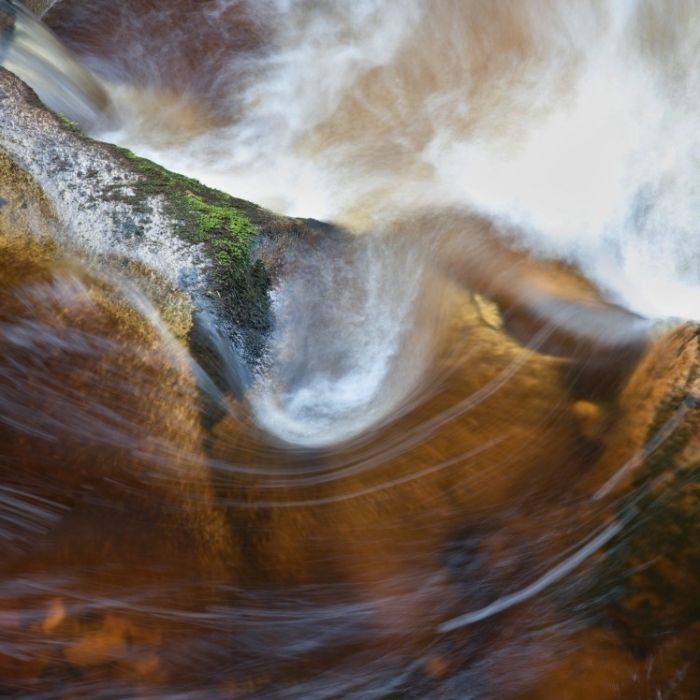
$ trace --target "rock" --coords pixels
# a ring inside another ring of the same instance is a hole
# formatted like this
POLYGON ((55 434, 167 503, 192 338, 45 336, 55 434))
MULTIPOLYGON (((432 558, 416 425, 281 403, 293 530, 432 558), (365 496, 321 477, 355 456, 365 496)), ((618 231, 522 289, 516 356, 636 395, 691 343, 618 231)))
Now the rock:
POLYGON ((22 0, 23 4, 32 12, 36 15, 40 16, 56 2, 56 0, 22 0))
POLYGON ((163 310, 162 295, 165 289, 185 293, 189 307, 189 330, 180 318, 176 335, 188 334, 192 350, 206 365, 214 365, 212 345, 201 331, 203 327, 235 344, 249 370, 260 360, 271 323, 268 293, 278 254, 285 247, 284 238, 313 235, 314 222, 277 216, 255 205, 203 186, 199 182, 170 172, 123 149, 89 139, 75 125, 45 108, 30 88, 6 70, 0 68, 0 150, 3 173, 0 194, 5 202, 23 202, 11 207, 12 217, 24 216, 24 228, 48 237, 100 268, 143 280, 151 303, 163 310), (35 222, 30 227, 22 208, 26 200, 35 222))
POLYGON ((621 636, 636 654, 646 656, 666 638, 683 633, 688 626, 700 621, 700 604, 697 593, 700 582, 700 398, 700 326, 688 323, 667 332, 653 344, 627 382, 617 403, 617 425, 588 484, 597 490, 599 500, 610 502, 619 519, 627 523, 622 533, 605 547, 609 554, 597 575, 596 595, 607 601, 604 615, 621 630, 621 636))
POLYGON ((427 241, 435 265, 448 277, 472 291, 475 303, 488 314, 483 298, 497 307, 502 331, 520 344, 545 355, 570 359, 572 369, 567 378, 573 390, 596 400, 609 401, 619 390, 627 374, 638 362, 653 324, 649 320, 613 303, 575 267, 559 260, 544 260, 530 254, 519 241, 523 240, 522 232, 508 225, 462 209, 443 208, 435 211, 428 211, 396 224, 395 229, 405 237, 427 241))

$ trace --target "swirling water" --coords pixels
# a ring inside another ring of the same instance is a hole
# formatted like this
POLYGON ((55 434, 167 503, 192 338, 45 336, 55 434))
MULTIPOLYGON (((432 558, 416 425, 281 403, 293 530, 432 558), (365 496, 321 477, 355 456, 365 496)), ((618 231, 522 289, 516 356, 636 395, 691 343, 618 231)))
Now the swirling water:
MULTIPOLYGON (((108 4, 58 0, 43 18, 110 95, 109 118, 84 123, 92 134, 285 214, 333 221, 347 234, 322 237, 285 273, 274 292, 275 327, 266 364, 243 398, 221 397, 216 410, 203 406, 187 360, 147 307, 134 314, 124 287, 46 252, 30 260, 8 246, 0 274, 2 465, 0 528, 5 559, 0 587, 2 691, 18 697, 492 698, 694 698, 700 686, 695 618, 668 594, 669 614, 639 637, 633 574, 652 565, 624 550, 646 521, 638 511, 647 489, 615 490, 632 463, 613 461, 626 426, 620 390, 650 336, 653 318, 697 318, 700 277, 694 231, 697 174, 696 56, 700 13, 688 2, 574 0, 363 0, 347 3, 300 0, 129 0, 108 4)), ((686 416, 682 406, 652 438, 654 451, 686 416)))

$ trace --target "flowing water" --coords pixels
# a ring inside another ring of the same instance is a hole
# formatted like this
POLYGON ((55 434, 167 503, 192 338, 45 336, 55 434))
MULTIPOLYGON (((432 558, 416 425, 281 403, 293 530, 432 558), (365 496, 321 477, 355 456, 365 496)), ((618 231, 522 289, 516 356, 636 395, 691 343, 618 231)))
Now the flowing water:
MULTIPOLYGON (((700 557, 686 541, 678 551, 654 535, 654 522, 682 539, 663 513, 695 498, 693 468, 678 483, 624 484, 637 462, 624 451, 635 387, 619 393, 660 319, 700 317, 700 245, 694 227, 700 207, 699 11, 690 0, 318 0, 56 0, 42 18, 71 53, 24 14, 4 64, 29 81, 47 103, 79 122, 89 133, 278 212, 337 224, 304 249, 274 291, 275 326, 264 366, 242 395, 205 409, 186 354, 130 289, 39 244, 28 254, 6 240, 0 265, 0 549, 0 691, 16 698, 538 698, 696 698, 700 692, 700 613, 694 603, 700 557), (53 70, 71 79, 56 91, 53 70)), ((664 451, 695 404, 684 396, 644 444, 645 456, 664 451)))

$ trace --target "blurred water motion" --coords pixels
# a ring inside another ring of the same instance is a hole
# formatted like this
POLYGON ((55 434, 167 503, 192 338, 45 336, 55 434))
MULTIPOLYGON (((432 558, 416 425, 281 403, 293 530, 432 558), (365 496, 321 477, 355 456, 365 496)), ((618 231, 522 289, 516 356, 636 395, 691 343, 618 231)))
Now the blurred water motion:
POLYGON ((134 308, 125 281, 103 277, 46 243, 28 243, 5 222, 0 246, 0 691, 10 698, 519 698, 696 698, 700 692, 700 610, 693 600, 700 560, 696 446, 698 333, 690 324, 665 335, 649 316, 697 316, 698 246, 692 234, 697 206, 695 63, 700 16, 692 3, 673 0, 661 14, 652 2, 482 2, 467 0, 365 0, 350 4, 280 0, 130 0, 106 4, 60 0, 44 16, 49 27, 107 87, 114 110, 89 130, 226 190, 283 210, 336 221, 295 247, 280 269, 273 300, 276 319, 266 362, 246 396, 203 401, 192 362, 152 309, 134 308))
POLYGON ((98 80, 67 51, 61 42, 21 4, 6 0, 1 0, 0 5, 0 65, 15 73, 31 86, 46 105, 57 112, 69 114, 71 118, 86 129, 109 123, 111 106, 109 96, 98 80))

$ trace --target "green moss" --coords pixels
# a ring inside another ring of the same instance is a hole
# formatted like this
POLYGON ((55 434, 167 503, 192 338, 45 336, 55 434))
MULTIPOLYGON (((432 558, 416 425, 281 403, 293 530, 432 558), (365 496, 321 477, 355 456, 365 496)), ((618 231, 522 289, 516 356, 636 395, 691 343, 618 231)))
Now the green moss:
POLYGON ((80 136, 83 137, 85 136, 77 124, 68 118, 62 113, 55 112, 54 113, 61 125, 64 129, 80 136))
POLYGON ((205 242, 210 241, 215 248, 222 249, 216 253, 217 260, 221 255, 225 264, 238 264, 244 262, 249 249, 251 238, 258 232, 248 218, 233 207, 228 207, 207 203, 200 198, 188 192, 185 196, 190 207, 198 213, 196 230, 192 232, 192 238, 198 242, 205 242))
POLYGON ((139 176, 132 196, 117 195, 143 215, 152 215, 151 206, 152 197, 161 196, 166 215, 180 224, 175 233, 192 243, 199 244, 212 263, 208 286, 211 299, 223 310, 223 316, 240 328, 264 332, 270 327, 268 292, 270 285, 269 275, 260 262, 251 259, 250 246, 260 229, 253 220, 260 221, 271 215, 258 206, 206 186, 194 179, 171 172, 149 160, 137 156, 129 150, 113 147, 116 154, 121 157, 126 165, 139 176))

